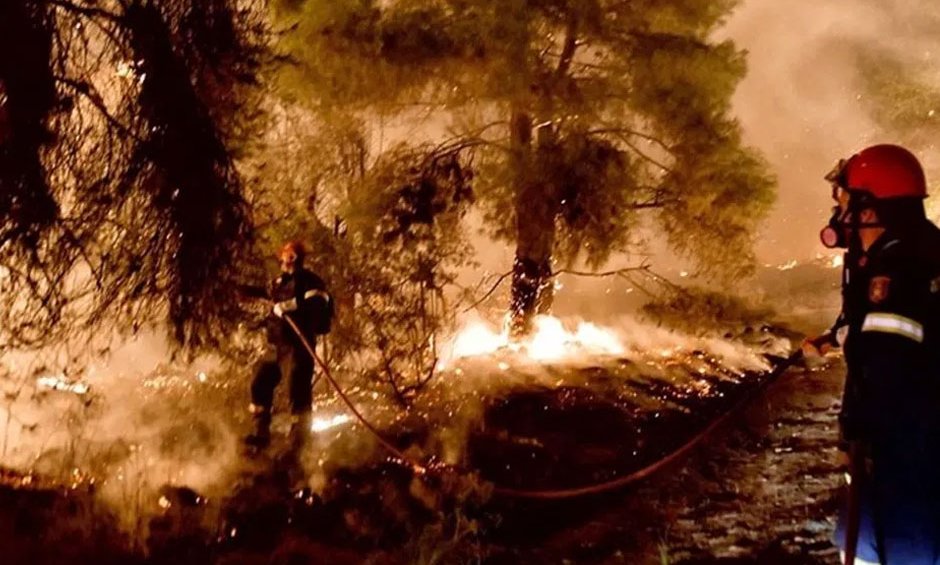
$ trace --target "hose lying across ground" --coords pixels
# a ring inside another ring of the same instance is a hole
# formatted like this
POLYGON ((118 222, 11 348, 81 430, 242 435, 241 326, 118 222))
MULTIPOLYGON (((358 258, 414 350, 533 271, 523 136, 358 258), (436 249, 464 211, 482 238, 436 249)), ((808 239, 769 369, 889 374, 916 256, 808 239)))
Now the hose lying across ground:
MULTIPOLYGON (((501 496, 524 499, 561 500, 599 494, 620 489, 644 479, 675 462, 686 455, 723 424, 740 412, 763 393, 770 384, 802 358, 802 351, 798 349, 774 368, 774 369, 763 381, 729 409, 680 447, 656 461, 628 475, 596 484, 575 488, 544 490, 526 490, 498 487, 494 487, 494 493, 501 496)), ((376 438, 379 443, 395 457, 412 468, 418 474, 427 474, 430 470, 425 466, 414 461, 382 436, 378 430, 364 418, 333 377, 329 369, 289 315, 284 317, 312 357, 321 368, 326 379, 349 409, 364 427, 376 438)))

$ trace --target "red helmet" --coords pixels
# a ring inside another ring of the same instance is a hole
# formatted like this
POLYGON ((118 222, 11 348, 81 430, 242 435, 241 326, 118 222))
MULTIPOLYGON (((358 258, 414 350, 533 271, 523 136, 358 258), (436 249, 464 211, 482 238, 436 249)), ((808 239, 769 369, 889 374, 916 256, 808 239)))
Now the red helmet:
POLYGON ((828 175, 827 179, 851 192, 864 192, 876 199, 917 198, 927 198, 927 192, 924 172, 918 160, 912 153, 900 146, 888 144, 882 144, 869 147, 854 155, 846 161, 841 161, 834 171, 828 175))

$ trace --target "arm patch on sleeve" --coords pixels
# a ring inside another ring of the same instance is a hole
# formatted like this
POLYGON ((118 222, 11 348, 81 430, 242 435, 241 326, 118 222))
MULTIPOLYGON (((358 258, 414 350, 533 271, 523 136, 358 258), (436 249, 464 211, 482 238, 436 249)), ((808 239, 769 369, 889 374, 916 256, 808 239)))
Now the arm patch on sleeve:
POLYGON ((890 277, 884 276, 876 276, 871 279, 869 286, 868 299, 873 304, 880 304, 887 300, 890 293, 891 281, 890 277))

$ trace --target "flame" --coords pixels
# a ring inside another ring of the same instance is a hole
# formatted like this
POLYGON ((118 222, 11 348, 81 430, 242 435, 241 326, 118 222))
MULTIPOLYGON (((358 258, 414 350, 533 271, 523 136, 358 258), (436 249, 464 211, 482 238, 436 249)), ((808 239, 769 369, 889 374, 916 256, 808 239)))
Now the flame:
POLYGON ((509 347, 508 331, 504 330, 501 334, 494 332, 489 325, 482 321, 478 320, 467 325, 455 335, 453 346, 453 358, 478 356, 490 354, 502 348, 509 347))
POLYGON ((843 266, 844 258, 842 253, 830 254, 817 253, 815 257, 815 263, 822 266, 834 269, 840 268, 843 266))
POLYGON ((502 350, 517 352, 537 361, 554 361, 585 353, 608 355, 621 355, 626 351, 616 334, 612 331, 587 322, 579 322, 574 331, 569 330, 559 318, 551 316, 538 316, 533 320, 534 330, 531 336, 519 342, 509 339, 508 324, 504 324, 502 331, 496 331, 492 326, 481 320, 474 320, 467 324, 454 336, 451 358, 455 359, 490 355, 502 350))

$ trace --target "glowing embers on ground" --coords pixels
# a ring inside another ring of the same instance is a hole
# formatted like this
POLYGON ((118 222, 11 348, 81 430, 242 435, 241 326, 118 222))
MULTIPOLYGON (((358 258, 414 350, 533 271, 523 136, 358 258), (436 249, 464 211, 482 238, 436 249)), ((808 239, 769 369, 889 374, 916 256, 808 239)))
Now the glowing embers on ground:
POLYGON ((536 361, 556 361, 588 355, 622 355, 626 351, 615 332, 587 322, 578 322, 574 329, 568 329, 559 318, 551 316, 537 316, 534 320, 534 330, 531 336, 519 341, 512 340, 509 335, 508 324, 504 324, 502 331, 498 331, 482 320, 474 320, 465 325, 454 337, 450 359, 487 356, 500 352, 512 352, 536 361))
POLYGON ((79 381, 72 381, 63 376, 45 376, 37 378, 37 386, 41 388, 73 393, 79 395, 84 395, 88 393, 90 389, 89 385, 79 381))

